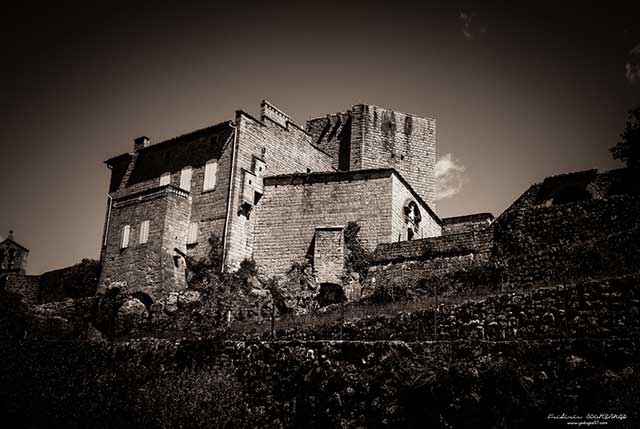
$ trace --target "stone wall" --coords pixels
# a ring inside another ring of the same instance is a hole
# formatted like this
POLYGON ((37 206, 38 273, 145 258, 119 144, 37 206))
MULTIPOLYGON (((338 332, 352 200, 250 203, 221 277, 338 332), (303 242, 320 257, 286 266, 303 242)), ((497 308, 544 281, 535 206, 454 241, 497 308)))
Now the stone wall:
POLYGON ((638 390, 639 356, 638 340, 605 339, 532 342, 358 342, 251 342, 239 341, 225 342, 214 339, 180 340, 148 339, 123 343, 52 341, 4 342, 0 361, 0 384, 8 387, 0 392, 2 418, 20 427, 259 427, 263 428, 302 427, 315 428, 338 427, 555 427, 548 414, 620 413, 627 416, 616 427, 638 427, 640 420, 634 409, 640 397, 638 390))
POLYGON ((313 272, 318 283, 330 283, 341 284, 344 272, 345 258, 344 227, 316 227, 314 238, 313 272))
POLYGON ((277 338, 291 340, 365 340, 369 341, 390 340, 412 341, 431 340, 462 340, 470 338, 499 341, 508 340, 539 340, 592 337, 640 337, 640 277, 634 275, 625 277, 540 288, 516 293, 500 293, 477 299, 460 298, 461 303, 439 304, 434 316, 434 300, 430 301, 429 309, 385 315, 379 315, 303 328, 293 328, 276 331, 277 338))
POLYGON ((334 161, 333 167, 337 170, 342 171, 347 171, 351 169, 351 160, 352 152, 351 139, 352 135, 351 116, 351 112, 347 111, 329 115, 319 118, 315 118, 307 121, 305 129, 311 134, 313 143, 324 151, 332 156, 334 161))
POLYGON ((435 183, 436 143, 436 119, 427 119, 370 105, 357 105, 352 107, 352 132, 351 145, 361 147, 361 157, 360 161, 354 156, 351 161, 354 168, 381 168, 390 167, 396 169, 402 176, 427 203, 435 211, 435 183))
POLYGON ((493 228, 489 227, 479 230, 474 230, 462 233, 445 235, 414 240, 391 243, 382 243, 377 246, 375 252, 375 260, 377 264, 387 263, 397 261, 399 262, 409 260, 423 260, 440 257, 458 256, 471 254, 487 256, 491 253, 493 246, 493 228))
POLYGON ((245 172, 254 172, 257 158, 266 164, 264 175, 275 175, 293 173, 304 173, 308 171, 331 171, 333 167, 333 158, 312 145, 310 135, 288 120, 285 126, 265 115, 260 121, 243 112, 237 112, 236 121, 238 145, 235 162, 232 189, 233 200, 230 205, 229 232, 226 243, 227 258, 226 267, 237 268, 242 260, 251 258, 254 250, 254 231, 256 224, 251 212, 242 209, 244 176, 245 172))
MULTIPOLYGON (((640 199, 632 195, 611 196, 607 199, 592 199, 555 205, 528 204, 522 202, 533 198, 526 193, 518 205, 507 210, 488 227, 481 229, 474 223, 468 232, 406 242, 381 244, 377 247, 375 265, 371 270, 377 282, 384 284, 398 284, 397 278, 402 278, 407 288, 415 287, 434 277, 446 277, 450 281, 455 277, 466 276, 466 272, 484 271, 491 279, 488 290, 498 287, 520 287, 533 284, 549 284, 633 273, 640 269, 640 225, 638 221, 640 210, 640 199)), ((464 285, 473 286, 470 278, 456 286, 455 293, 466 293, 456 288, 464 285)))
POLYGON ((40 276, 32 275, 26 275, 19 273, 8 273, 0 275, 0 285, 2 285, 2 293, 7 293, 15 295, 21 298, 25 303, 33 304, 37 302, 40 290, 40 276))
POLYGON ((440 234, 439 220, 421 200, 399 177, 395 171, 390 169, 356 171, 265 177, 265 194, 255 210, 256 230, 254 258, 268 273, 281 273, 294 262, 300 262, 307 256, 313 256, 312 241, 316 226, 345 225, 350 222, 357 222, 361 227, 359 239, 366 249, 372 251, 378 243, 397 240, 397 235, 405 233, 406 226, 404 206, 408 200, 416 202, 423 216, 416 233, 419 237, 440 234))
POLYGON ((181 170, 189 165, 192 169, 190 193, 192 198, 191 222, 198 223, 199 238, 198 243, 189 247, 188 255, 198 259, 206 256, 208 252, 207 238, 213 233, 222 238, 224 234, 233 142, 233 130, 226 122, 217 125, 190 133, 167 141, 146 147, 115 163, 112 168, 112 179, 110 193, 114 199, 120 199, 129 195, 146 192, 158 187, 161 174, 167 172, 171 173, 170 184, 179 187, 181 170), (217 160, 216 186, 212 189, 204 190, 204 178, 205 164, 211 160, 217 160))
POLYGON ((470 215, 445 218, 442 219, 442 234, 445 235, 458 234, 462 233, 482 230, 489 226, 494 219, 493 215, 490 213, 479 213, 470 215))
POLYGON ((436 119, 427 119, 371 105, 359 104, 346 111, 307 121, 306 129, 313 137, 313 142, 334 157, 334 167, 342 171, 366 169, 395 168, 428 204, 435 210, 435 178, 434 173, 436 158, 436 119))
POLYGON ((316 226, 345 225, 353 220, 361 226, 360 237, 364 246, 372 251, 376 243, 391 240, 391 190, 392 184, 390 176, 386 174, 381 177, 371 177, 366 180, 335 180, 323 181, 314 179, 313 182, 271 185, 268 178, 265 184, 265 194, 255 212, 256 232, 254 256, 255 261, 266 273, 285 273, 292 263, 304 261, 305 257, 313 255, 313 239, 316 226))
POLYGON ((111 213, 111 219, 108 232, 108 244, 103 253, 103 267, 99 284, 99 292, 103 292, 113 282, 126 282, 127 289, 133 292, 142 291, 150 295, 161 295, 166 291, 184 287, 184 261, 176 258, 175 246, 186 252, 186 240, 191 210, 191 199, 190 194, 170 185, 151 192, 129 200, 125 199, 115 201, 111 213), (140 223, 149 220, 148 242, 142 244, 139 242, 140 234, 140 223), (122 232, 125 225, 130 225, 129 246, 121 249, 122 232))

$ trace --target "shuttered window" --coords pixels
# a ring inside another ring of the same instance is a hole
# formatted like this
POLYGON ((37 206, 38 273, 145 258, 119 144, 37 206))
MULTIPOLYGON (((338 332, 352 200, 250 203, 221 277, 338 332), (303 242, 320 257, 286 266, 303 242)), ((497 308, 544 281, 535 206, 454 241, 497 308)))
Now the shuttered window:
POLYGON ((160 178, 160 186, 165 186, 170 184, 171 180, 171 175, 168 171, 167 173, 163 173, 160 178))
POLYGON ((193 244, 197 243, 198 233, 198 223, 191 223, 189 227, 188 235, 187 240, 187 244, 193 244))
POLYGON ((130 229, 130 225, 124 225, 122 232, 121 241, 121 248, 127 248, 129 245, 130 229))
POLYGON ((190 166, 186 166, 181 170, 180 181, 180 186, 183 190, 190 191, 191 187, 192 171, 192 167, 190 166))
POLYGON ((205 168, 203 190, 207 190, 214 189, 216 185, 217 166, 218 166, 217 160, 211 160, 206 163, 205 168))
POLYGON ((148 242, 149 228, 149 221, 147 220, 145 221, 144 221, 140 224, 140 228, 139 243, 143 244, 148 242))

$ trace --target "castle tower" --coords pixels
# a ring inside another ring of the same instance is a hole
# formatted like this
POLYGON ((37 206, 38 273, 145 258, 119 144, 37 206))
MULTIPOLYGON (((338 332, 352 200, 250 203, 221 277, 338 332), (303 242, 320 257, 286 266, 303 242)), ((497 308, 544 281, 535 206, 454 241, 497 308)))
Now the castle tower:
POLYGON ((384 168, 393 168, 399 172, 422 198, 434 209, 435 200, 436 126, 435 119, 423 118, 410 114, 402 113, 372 105, 358 104, 347 111, 309 120, 306 125, 306 129, 312 136, 313 144, 334 157, 334 169, 342 171, 384 168))

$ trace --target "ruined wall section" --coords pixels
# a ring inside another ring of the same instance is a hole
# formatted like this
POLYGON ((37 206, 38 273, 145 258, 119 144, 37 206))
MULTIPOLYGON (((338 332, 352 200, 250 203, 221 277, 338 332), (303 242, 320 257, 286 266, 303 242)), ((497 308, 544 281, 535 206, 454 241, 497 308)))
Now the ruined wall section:
POLYGON ((439 257, 444 257, 466 255, 471 254, 482 255, 486 257, 490 256, 493 246, 493 229, 490 227, 479 231, 471 231, 458 234, 437 236, 423 239, 390 243, 382 243, 377 246, 375 253, 375 259, 377 263, 387 263, 397 261, 399 262, 409 260, 422 260, 439 257))
POLYGON ((277 178, 265 180, 265 194, 255 212, 256 228, 254 259, 264 271, 273 274, 286 272, 294 262, 302 262, 308 254, 313 255, 313 240, 316 226, 345 225, 351 222, 357 222, 361 227, 359 239, 367 249, 373 250, 377 243, 391 241, 391 195, 392 183, 388 174, 381 177, 364 180, 319 181, 312 183, 303 183, 303 178, 291 184, 273 184, 268 180, 277 180, 277 178))
POLYGON ((350 112, 342 112, 319 118, 315 118, 307 121, 305 129, 311 135, 313 144, 332 156, 334 161, 333 165, 334 169, 341 171, 347 171, 351 169, 352 147, 351 143, 352 135, 352 121, 350 112))
POLYGON ((446 218, 442 219, 442 234, 445 235, 457 234, 482 230, 489 226, 494 219, 494 216, 490 213, 479 213, 470 215, 446 218))
POLYGON ((257 158, 265 164, 263 175, 277 175, 293 173, 305 173, 309 171, 333 171, 333 158, 312 145, 310 135, 296 125, 287 121, 285 126, 267 116, 259 120, 243 112, 237 112, 236 123, 238 138, 232 190, 232 200, 229 216, 229 229, 226 244, 226 268, 237 268, 242 260, 253 256, 254 244, 254 230, 256 223, 252 207, 247 211, 242 209, 244 178, 245 172, 254 173, 257 158))
POLYGON ((438 277, 447 278, 448 283, 457 283, 455 293, 465 294, 480 286, 487 292, 505 289, 526 287, 631 274, 640 270, 640 223, 637 216, 640 211, 640 197, 619 195, 603 200, 588 200, 558 205, 525 205, 507 211, 485 229, 421 240, 399 243, 380 244, 376 251, 376 265, 371 270, 371 275, 377 278, 378 283, 396 284, 401 277, 404 288, 413 288, 438 277), (473 281, 473 276, 483 279, 473 281))
POLYGON ((425 119, 409 114, 401 113, 371 105, 356 105, 352 107, 351 169, 383 168, 390 167, 398 171, 402 176, 423 199, 435 210, 435 174, 436 152, 436 119, 425 119))

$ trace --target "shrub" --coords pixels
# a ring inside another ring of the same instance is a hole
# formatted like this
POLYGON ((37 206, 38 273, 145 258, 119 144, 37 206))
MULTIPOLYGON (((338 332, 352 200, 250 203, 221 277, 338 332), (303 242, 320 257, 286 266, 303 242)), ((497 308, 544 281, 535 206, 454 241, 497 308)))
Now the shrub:
POLYGON ((355 222, 349 222, 344 230, 344 237, 347 254, 346 257, 346 268, 348 272, 358 273, 362 280, 366 279, 369 269, 373 263, 373 253, 364 248, 358 238, 361 227, 355 222))

